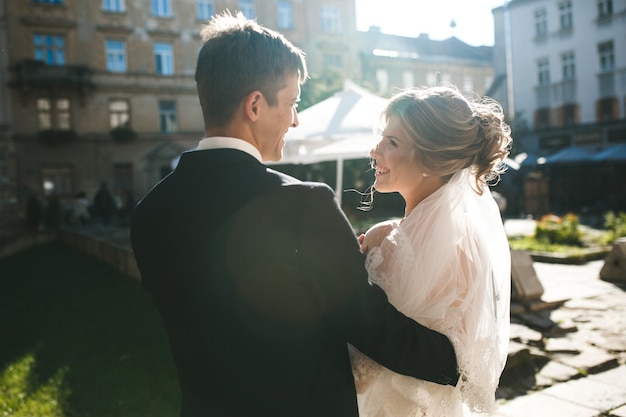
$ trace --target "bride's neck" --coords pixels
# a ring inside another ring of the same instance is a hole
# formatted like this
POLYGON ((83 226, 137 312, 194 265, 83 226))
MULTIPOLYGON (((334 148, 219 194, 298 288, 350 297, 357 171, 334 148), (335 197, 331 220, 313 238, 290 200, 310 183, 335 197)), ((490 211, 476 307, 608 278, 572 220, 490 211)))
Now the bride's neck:
POLYGON ((436 191, 443 186, 442 178, 437 176, 428 176, 423 178, 412 190, 404 195, 403 193, 402 196, 405 201, 405 213, 404 218, 408 217, 411 212, 424 200, 436 191))

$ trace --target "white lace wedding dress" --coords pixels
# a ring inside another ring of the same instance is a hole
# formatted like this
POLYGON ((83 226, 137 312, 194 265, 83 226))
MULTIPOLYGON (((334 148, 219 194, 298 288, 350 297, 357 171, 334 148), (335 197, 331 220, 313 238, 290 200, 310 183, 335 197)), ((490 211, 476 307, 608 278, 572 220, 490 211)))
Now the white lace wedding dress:
POLYGON ((364 417, 467 416, 475 412, 487 412, 493 409, 495 402, 495 392, 506 361, 509 338, 510 308, 510 251, 498 208, 486 186, 481 197, 471 189, 470 171, 466 169, 458 173, 445 185, 422 202, 402 221, 395 222, 392 230, 379 247, 369 248, 366 263, 370 280, 384 289, 391 303, 400 311, 419 322, 448 336, 455 348, 461 377, 456 387, 440 385, 397 374, 376 363, 350 346, 353 368, 358 394, 359 416, 364 417))

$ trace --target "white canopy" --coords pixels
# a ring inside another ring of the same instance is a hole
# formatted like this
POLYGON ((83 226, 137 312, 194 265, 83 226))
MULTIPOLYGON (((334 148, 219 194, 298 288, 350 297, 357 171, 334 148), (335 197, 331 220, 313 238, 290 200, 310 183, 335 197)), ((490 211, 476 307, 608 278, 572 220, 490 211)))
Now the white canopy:
POLYGON ((343 176, 343 161, 347 159, 368 158, 370 150, 379 141, 375 130, 379 125, 380 116, 386 104, 387 100, 372 93, 348 80, 346 80, 342 91, 338 92, 331 97, 306 109, 299 114, 299 127, 290 130, 286 136, 286 143, 280 164, 308 164, 326 161, 337 161, 337 170, 336 195, 341 204, 341 199, 343 176))

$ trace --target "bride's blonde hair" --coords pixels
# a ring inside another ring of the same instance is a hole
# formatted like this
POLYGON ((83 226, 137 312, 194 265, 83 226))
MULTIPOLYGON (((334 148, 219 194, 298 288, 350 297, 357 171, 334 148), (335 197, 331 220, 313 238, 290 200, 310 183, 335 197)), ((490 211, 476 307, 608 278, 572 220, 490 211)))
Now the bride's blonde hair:
POLYGON ((381 116, 386 123, 392 116, 398 119, 403 130, 415 143, 417 162, 431 175, 442 176, 447 182, 456 172, 470 167, 475 178, 475 191, 481 195, 484 184, 495 184, 505 170, 504 159, 508 156, 511 143, 510 126, 505 122, 502 108, 498 102, 490 98, 471 99, 466 97, 455 86, 438 86, 427 88, 414 88, 403 90, 392 96, 381 116))

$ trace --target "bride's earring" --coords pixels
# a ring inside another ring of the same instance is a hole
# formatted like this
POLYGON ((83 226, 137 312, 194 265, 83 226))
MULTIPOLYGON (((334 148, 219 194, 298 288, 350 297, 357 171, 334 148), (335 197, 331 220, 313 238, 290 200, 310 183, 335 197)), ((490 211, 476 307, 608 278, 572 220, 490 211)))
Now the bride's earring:
POLYGON ((423 174, 422 172, 422 176, 424 177, 428 177, 429 175, 428 174, 424 172, 423 174))

